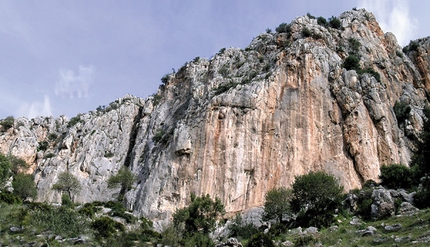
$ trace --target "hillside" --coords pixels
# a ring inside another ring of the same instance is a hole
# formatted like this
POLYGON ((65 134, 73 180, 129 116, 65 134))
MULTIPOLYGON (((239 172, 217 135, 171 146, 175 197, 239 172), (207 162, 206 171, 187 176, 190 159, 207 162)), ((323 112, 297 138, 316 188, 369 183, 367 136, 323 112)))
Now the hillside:
POLYGON ((3 126, 0 136, 0 151, 22 158, 32 167, 27 171, 35 176, 39 201, 61 202, 61 194, 51 189, 60 173, 66 171, 76 176, 84 189, 72 199, 76 202, 109 201, 118 197, 121 189, 108 189, 107 180, 118 172, 121 167, 127 167, 138 177, 131 189, 125 191, 124 203, 133 213, 158 221, 168 221, 171 212, 188 204, 190 192, 219 197, 230 214, 262 205, 265 193, 275 187, 292 185, 295 176, 321 170, 337 177, 346 190, 360 187, 367 180, 378 180, 379 169, 382 165, 395 163, 408 164, 413 150, 412 141, 420 131, 423 121, 423 109, 430 95, 429 60, 430 42, 428 38, 418 40, 403 48, 399 46, 393 34, 383 32, 372 14, 362 9, 348 11, 338 16, 338 23, 329 24, 309 15, 296 18, 289 24, 281 24, 276 30, 260 34, 244 49, 234 48, 222 49, 210 59, 196 58, 173 73, 165 75, 157 93, 145 99, 128 95, 94 111, 73 117, 40 117, 32 119, 17 118, 9 129, 3 126))

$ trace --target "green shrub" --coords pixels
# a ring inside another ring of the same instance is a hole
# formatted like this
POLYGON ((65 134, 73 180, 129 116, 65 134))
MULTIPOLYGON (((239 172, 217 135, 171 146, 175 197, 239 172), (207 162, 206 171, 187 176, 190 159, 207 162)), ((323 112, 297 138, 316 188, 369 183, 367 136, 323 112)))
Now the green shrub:
POLYGON ((104 155, 105 158, 110 158, 114 157, 114 154, 110 151, 106 151, 104 155))
POLYGON ((365 74, 365 73, 369 74, 374 77, 377 81, 380 81, 380 74, 374 70, 372 70, 374 69, 369 67, 365 69, 360 69, 356 72, 360 75, 365 74))
MULTIPOLYGON (((237 86, 239 84, 232 81, 229 81, 228 83, 221 85, 216 88, 213 89, 215 95, 219 95, 223 93, 228 91, 229 89, 237 86)), ((249 78, 245 78, 245 76, 241 84, 246 84, 250 82, 249 78)))
POLYGON ((294 246, 298 246, 296 247, 303 246, 311 246, 309 245, 317 242, 317 239, 312 235, 302 235, 297 237, 296 237, 294 241, 294 246))
POLYGON ((9 159, 4 155, 0 153, 0 187, 5 181, 5 180, 9 178, 10 176, 10 171, 12 167, 12 165, 9 159))
POLYGON ((58 137, 59 136, 55 133, 51 133, 48 135, 48 139, 52 141, 55 141, 58 137))
POLYGON ((104 238, 108 238, 117 233, 117 231, 121 231, 121 232, 125 231, 125 226, 120 223, 115 221, 108 217, 104 216, 96 220, 91 224, 91 228, 97 233, 96 237, 100 239, 104 238))
POLYGON ((365 187, 363 186, 362 190, 354 190, 350 193, 352 193, 357 196, 357 207, 354 212, 355 214, 360 216, 364 219, 369 220, 371 219, 371 206, 373 202, 372 198, 373 188, 371 187, 365 187))
POLYGON ((343 64, 343 67, 348 70, 354 70, 359 71, 360 69, 360 64, 359 66, 360 59, 356 56, 352 54, 345 59, 345 60, 343 64))
POLYGON ((47 141, 42 141, 38 143, 37 151, 45 151, 47 150, 49 145, 47 141))
POLYGON ((130 170, 128 167, 121 167, 116 175, 110 177, 107 182, 108 184, 108 188, 115 188, 119 186, 125 190, 127 191, 131 189, 133 184, 136 179, 134 175, 130 170))
POLYGON ((100 208, 98 207, 96 202, 92 202, 94 203, 86 203, 78 210, 78 214, 79 213, 87 217, 92 218, 95 216, 95 213, 100 211, 100 208))
POLYGON ((160 142, 163 138, 164 134, 165 136, 166 131, 164 129, 161 128, 157 129, 157 130, 155 134, 152 138, 152 141, 156 142, 160 142))
POLYGON ((0 125, 4 126, 3 127, 3 130, 7 130, 11 128, 12 127, 13 127, 15 120, 13 116, 9 116, 4 119, 0 121, 0 125))
POLYGON ((343 198, 343 188, 335 177, 321 172, 311 172, 308 174, 296 177, 292 186, 293 190, 293 198, 291 201, 291 208, 293 212, 298 214, 297 222, 300 226, 309 227, 307 226, 325 227, 329 226, 334 220, 334 216, 335 210, 340 208, 343 198))
POLYGON ((179 246, 179 241, 181 241, 182 235, 179 229, 172 224, 170 224, 161 232, 160 236, 161 235, 159 242, 162 246, 179 246))
POLYGON ((14 176, 14 179, 12 183, 13 190, 14 188, 13 193, 18 196, 23 200, 27 199, 28 198, 36 199, 37 195, 37 190, 36 185, 32 177, 32 175, 28 174, 19 173, 14 176))
POLYGON ((164 84, 167 84, 170 78, 170 76, 171 75, 167 74, 165 75, 161 78, 161 82, 164 84))
POLYGON ((322 26, 327 26, 328 24, 327 20, 323 17, 321 16, 317 18, 317 23, 322 26))
POLYGON ((396 55, 401 58, 403 58, 403 52, 398 50, 396 50, 396 55))
POLYGON ((412 51, 418 51, 419 43, 415 41, 410 41, 409 45, 408 46, 409 49, 407 50, 412 51))
POLYGON ((308 12, 307 15, 310 19, 316 19, 316 17, 312 15, 308 12))
POLYGON ((6 158, 8 158, 10 163, 11 163, 11 170, 14 174, 18 174, 20 171, 24 170, 30 166, 22 159, 16 157, 12 155, 10 155, 6 158))
POLYGON ((56 208, 48 206, 49 205, 38 206, 38 204, 34 204, 30 214, 30 224, 37 228, 41 231, 51 231, 53 234, 62 236, 63 237, 76 237, 80 235, 88 233, 89 223, 87 219, 72 209, 65 207, 60 207, 56 208))
POLYGON ((71 208, 73 205, 73 203, 71 199, 68 194, 62 194, 61 201, 62 206, 71 208))
POLYGON ((313 34, 312 33, 307 27, 303 27, 301 33, 303 37, 309 37, 313 34))
POLYGON ((221 202, 219 198, 212 200, 208 194, 206 196, 196 197, 195 194, 191 194, 191 204, 184 208, 177 210, 173 215, 173 220, 175 227, 179 227, 183 226, 185 234, 190 235, 197 232, 207 234, 214 229, 217 218, 224 213, 224 206, 221 202))
POLYGON ((275 246, 271 239, 266 234, 262 233, 256 233, 258 234, 254 234, 249 241, 245 246, 246 247, 275 247, 275 246))
POLYGON ((281 223, 283 219, 283 216, 287 214, 291 214, 290 202, 291 202, 293 196, 291 190, 283 187, 275 188, 268 191, 265 196, 264 211, 262 218, 266 221, 274 220, 279 223, 281 223))
POLYGON ((393 108, 396 118, 399 124, 402 123, 409 118, 409 113, 410 115, 411 108, 408 103, 399 100, 398 102, 397 100, 393 108))
POLYGON ((413 182, 411 170, 407 167, 403 165, 397 164, 391 164, 393 165, 386 166, 382 166, 380 169, 381 174, 379 177, 381 180, 381 185, 382 185, 387 188, 392 189, 400 189, 398 188, 408 189, 412 186, 413 182))
POLYGON ((291 32, 291 27, 290 25, 285 23, 282 23, 274 30, 278 33, 287 33, 291 32))
POLYGON ((68 128, 71 128, 72 127, 81 121, 81 114, 79 114, 76 116, 71 118, 67 125, 68 128))
POLYGON ((356 39, 351 37, 351 38, 348 39, 349 46, 351 50, 352 53, 358 53, 359 51, 360 46, 361 46, 360 42, 356 39))
POLYGON ((330 27, 337 29, 339 29, 341 26, 341 22, 337 17, 331 16, 333 17, 329 18, 329 23, 330 27))
POLYGON ((271 34, 272 32, 273 31, 269 28, 267 28, 266 31, 267 34, 271 34))
POLYGON ((215 247, 215 245, 210 237, 206 235, 199 232, 195 232, 192 236, 188 237, 182 241, 186 244, 184 244, 184 247, 193 247, 197 246, 202 247, 215 247))
POLYGON ((225 48, 221 48, 218 52, 218 54, 222 55, 225 51, 227 49, 225 48))
POLYGON ((3 202, 9 204, 20 204, 22 202, 19 196, 16 195, 11 192, 7 191, 8 190, 4 190, 0 192, 0 202, 3 202))
POLYGON ((52 158, 56 156, 55 155, 54 153, 49 153, 45 154, 43 158, 46 159, 52 158))

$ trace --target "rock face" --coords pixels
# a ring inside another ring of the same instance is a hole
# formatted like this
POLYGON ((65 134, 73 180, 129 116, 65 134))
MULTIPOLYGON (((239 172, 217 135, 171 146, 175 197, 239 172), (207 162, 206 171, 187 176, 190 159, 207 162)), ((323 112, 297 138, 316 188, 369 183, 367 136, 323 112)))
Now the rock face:
POLYGON ((125 204, 136 213, 157 220, 166 219, 175 210, 186 205, 191 192, 219 197, 226 207, 226 211, 232 213, 263 205, 265 192, 275 187, 292 185, 295 176, 319 170, 336 175, 346 190, 361 186, 367 179, 378 180, 379 166, 395 163, 407 164, 411 156, 412 140, 422 126, 422 110, 427 102, 429 83, 428 40, 420 40, 416 49, 405 48, 405 55, 393 35, 382 31, 372 14, 363 10, 352 10, 340 15, 341 28, 334 28, 318 24, 317 20, 306 16, 297 18, 275 32, 258 35, 245 50, 234 48, 224 49, 209 59, 197 59, 186 64, 175 73, 166 76, 156 94, 144 100, 129 95, 93 112, 76 116, 68 121, 64 116, 57 119, 40 117, 30 120, 20 118, 15 121, 14 127, 4 131, 0 137, 0 151, 22 157, 32 166, 28 172, 33 173, 38 186, 38 201, 60 201, 60 195, 50 189, 60 172, 67 171, 78 177, 84 189, 73 199, 80 202, 113 200, 120 191, 108 189, 105 181, 122 167, 127 165, 137 177, 134 187, 125 194, 125 204), (344 63, 352 55, 359 59, 359 67, 350 70, 344 69, 344 63), (408 105, 408 111, 394 110, 396 102, 408 105))

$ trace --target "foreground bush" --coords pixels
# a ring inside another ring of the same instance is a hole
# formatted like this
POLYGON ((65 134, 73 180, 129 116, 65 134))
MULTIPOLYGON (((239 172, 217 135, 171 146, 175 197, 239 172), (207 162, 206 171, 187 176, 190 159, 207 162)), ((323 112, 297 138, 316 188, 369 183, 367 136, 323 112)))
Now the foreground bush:
POLYGON ((340 208, 344 197, 343 192, 343 188, 339 183, 335 177, 321 172, 310 172, 312 173, 296 177, 294 184, 292 185, 293 189, 293 198, 291 202, 291 207, 293 212, 298 214, 297 220, 297 224, 303 227, 313 226, 320 227, 328 227, 334 220, 334 216, 335 210, 340 208))
POLYGON ((413 184, 412 173, 410 169, 407 167, 403 165, 397 164, 391 164, 393 165, 386 166, 382 166, 380 170, 381 174, 379 177, 381 180, 381 185, 387 188, 392 189, 400 189, 398 188, 409 189, 413 184))

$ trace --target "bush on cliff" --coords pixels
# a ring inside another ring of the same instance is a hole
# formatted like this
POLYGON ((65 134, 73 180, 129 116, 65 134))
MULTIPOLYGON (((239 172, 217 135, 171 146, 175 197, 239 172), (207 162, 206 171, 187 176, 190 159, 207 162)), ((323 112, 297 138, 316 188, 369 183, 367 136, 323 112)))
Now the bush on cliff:
POLYGON ((190 235, 196 232, 200 232, 204 234, 208 234, 214 229, 217 219, 225 212, 224 207, 219 198, 212 200, 208 194, 206 196, 196 197, 196 195, 192 193, 191 196, 191 204, 184 208, 180 209, 174 213, 173 218, 174 225, 184 229, 184 233, 190 235))

